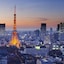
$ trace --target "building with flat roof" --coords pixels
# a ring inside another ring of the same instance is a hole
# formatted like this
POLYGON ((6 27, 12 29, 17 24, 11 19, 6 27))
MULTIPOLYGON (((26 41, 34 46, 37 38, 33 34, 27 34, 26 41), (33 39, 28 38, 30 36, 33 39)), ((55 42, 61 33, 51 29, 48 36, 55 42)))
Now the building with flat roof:
POLYGON ((46 33, 46 23, 41 23, 41 31, 42 33, 46 33))
POLYGON ((0 24, 0 35, 4 35, 5 33, 5 22, 4 24, 0 24))
POLYGON ((57 25, 57 31, 59 31, 64 32, 64 22, 62 23, 61 21, 61 23, 57 25))

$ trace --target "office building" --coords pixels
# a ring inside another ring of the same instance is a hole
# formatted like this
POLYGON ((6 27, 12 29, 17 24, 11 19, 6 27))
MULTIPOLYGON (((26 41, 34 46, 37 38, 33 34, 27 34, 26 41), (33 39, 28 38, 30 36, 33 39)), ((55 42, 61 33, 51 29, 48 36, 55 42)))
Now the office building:
POLYGON ((46 23, 41 23, 41 31, 42 33, 46 33, 46 23))
POLYGON ((0 24, 0 35, 4 35, 5 33, 5 24, 0 24))
POLYGON ((44 41, 46 33, 46 23, 41 23, 40 33, 41 31, 40 35, 40 39, 43 41, 44 41))
POLYGON ((57 26, 57 30, 58 32, 60 28, 60 24, 58 24, 57 26))
POLYGON ((59 31, 64 32, 64 23, 61 22, 61 23, 57 25, 57 31, 59 31))

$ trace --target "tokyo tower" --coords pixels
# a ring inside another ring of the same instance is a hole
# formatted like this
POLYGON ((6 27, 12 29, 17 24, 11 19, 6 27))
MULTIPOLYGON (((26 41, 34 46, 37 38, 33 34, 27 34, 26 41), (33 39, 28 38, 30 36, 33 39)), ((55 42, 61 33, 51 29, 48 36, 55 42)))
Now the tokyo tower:
POLYGON ((12 37, 9 43, 10 46, 17 46, 15 47, 20 48, 21 44, 19 40, 18 35, 16 28, 16 5, 14 8, 14 23, 13 28, 12 37))

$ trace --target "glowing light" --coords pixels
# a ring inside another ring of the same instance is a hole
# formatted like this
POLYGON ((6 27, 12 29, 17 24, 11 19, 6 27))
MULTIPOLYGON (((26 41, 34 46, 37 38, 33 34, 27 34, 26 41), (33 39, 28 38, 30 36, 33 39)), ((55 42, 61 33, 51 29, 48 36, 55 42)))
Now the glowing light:
POLYGON ((35 46, 35 49, 40 50, 40 46, 35 46))
POLYGON ((14 34, 17 32, 13 33, 11 41, 10 42, 11 47, 12 46, 17 46, 15 47, 20 48, 21 45, 19 40, 17 36, 17 34, 14 34))
POLYGON ((12 36, 11 40, 9 44, 11 46, 17 46, 15 47, 20 48, 21 45, 17 35, 16 26, 16 6, 14 10, 15 11, 14 14, 14 23, 12 36))

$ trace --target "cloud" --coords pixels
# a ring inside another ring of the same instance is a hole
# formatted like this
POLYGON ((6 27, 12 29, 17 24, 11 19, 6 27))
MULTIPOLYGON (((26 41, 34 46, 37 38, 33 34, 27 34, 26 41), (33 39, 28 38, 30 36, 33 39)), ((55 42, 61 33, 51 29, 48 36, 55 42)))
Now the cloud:
POLYGON ((24 21, 31 21, 36 22, 47 21, 48 19, 47 18, 37 17, 26 17, 22 18, 23 20, 24 21))
POLYGON ((39 21, 47 21, 49 19, 45 18, 37 17, 39 18, 35 18, 39 21))

